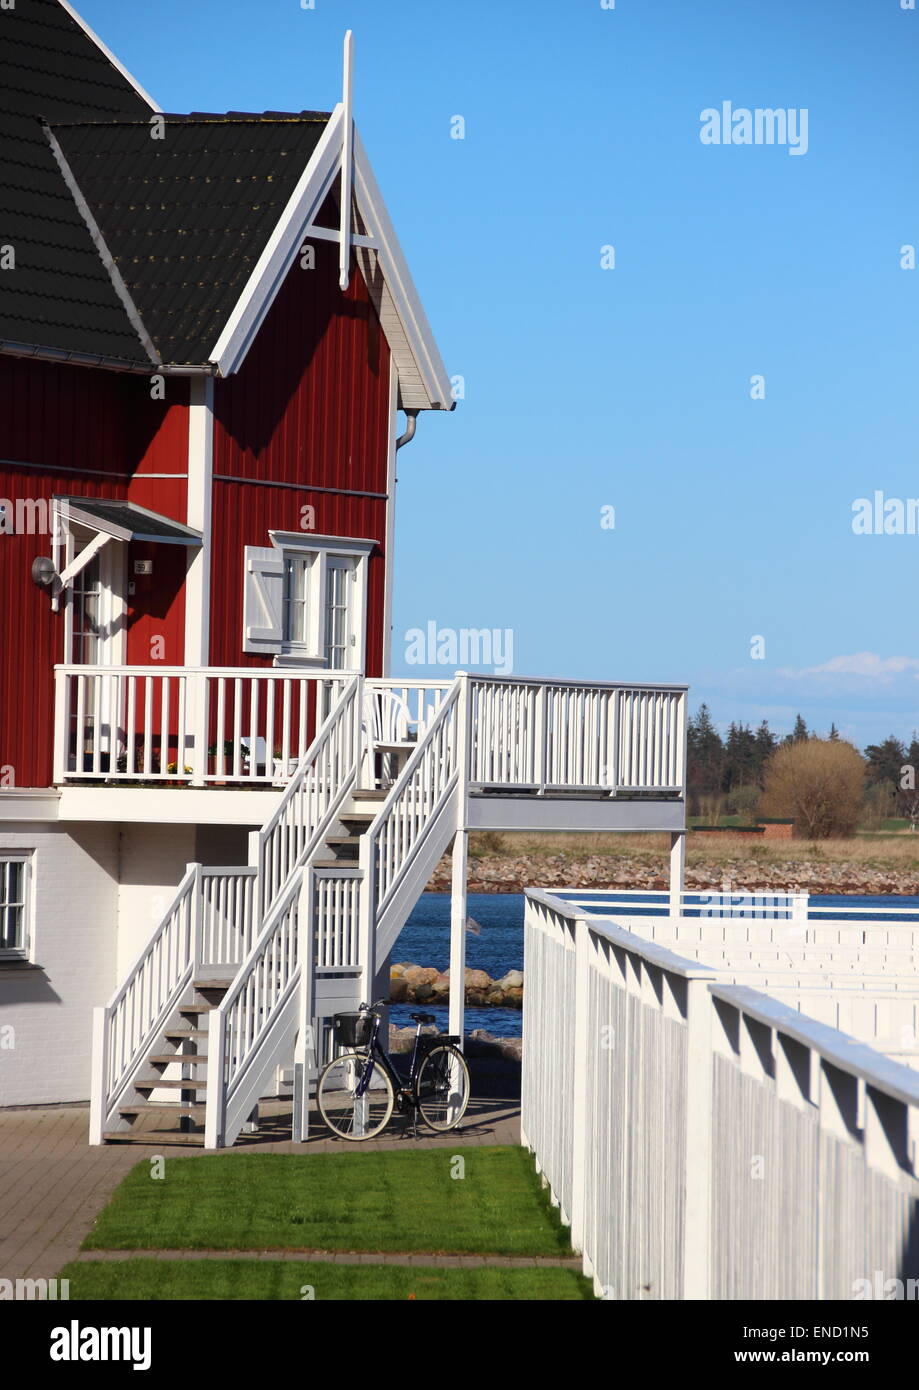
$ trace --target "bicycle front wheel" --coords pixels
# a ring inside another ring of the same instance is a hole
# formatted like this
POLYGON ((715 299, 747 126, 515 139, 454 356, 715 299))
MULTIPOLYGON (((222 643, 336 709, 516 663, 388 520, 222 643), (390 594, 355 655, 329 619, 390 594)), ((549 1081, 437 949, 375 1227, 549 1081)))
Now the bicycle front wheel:
POLYGON ((416 1084, 416 1097, 420 1114, 427 1125, 437 1131, 447 1131, 456 1126, 466 1111, 470 1094, 470 1079, 468 1067, 463 1054, 454 1045, 442 1044, 431 1048, 420 1067, 416 1084))
POLYGON ((320 1075, 317 1087, 317 1102, 320 1114, 327 1127, 336 1135, 349 1141, 365 1141, 373 1138, 384 1129, 392 1113, 394 1101, 393 1087, 388 1075, 379 1064, 373 1064, 369 1083, 361 1096, 358 1092, 371 1060, 367 1052, 351 1052, 334 1059, 327 1064, 320 1075))

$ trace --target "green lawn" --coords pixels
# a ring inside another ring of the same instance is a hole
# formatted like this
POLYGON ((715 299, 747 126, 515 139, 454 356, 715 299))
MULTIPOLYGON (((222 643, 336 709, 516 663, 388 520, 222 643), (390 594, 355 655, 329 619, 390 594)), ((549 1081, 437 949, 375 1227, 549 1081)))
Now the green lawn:
POLYGON ((70 1299, 97 1301, 127 1300, 150 1301, 173 1300, 301 1300, 311 1292, 316 1301, 342 1300, 357 1301, 447 1300, 457 1301, 594 1300, 590 1282, 577 1272, 561 1268, 506 1269, 496 1268, 460 1269, 291 1262, 212 1259, 189 1262, 134 1259, 121 1262, 74 1262, 60 1273, 71 1281, 70 1299))
POLYGON ((166 1160, 164 1179, 152 1179, 150 1164, 143 1161, 126 1176, 85 1241, 83 1249, 314 1250, 360 1252, 411 1252, 514 1255, 557 1255, 570 1253, 568 1236, 537 1177, 531 1156, 521 1147, 466 1147, 459 1157, 448 1148, 300 1156, 235 1154, 166 1160), (464 1177, 454 1177, 460 1157, 466 1168, 464 1177))

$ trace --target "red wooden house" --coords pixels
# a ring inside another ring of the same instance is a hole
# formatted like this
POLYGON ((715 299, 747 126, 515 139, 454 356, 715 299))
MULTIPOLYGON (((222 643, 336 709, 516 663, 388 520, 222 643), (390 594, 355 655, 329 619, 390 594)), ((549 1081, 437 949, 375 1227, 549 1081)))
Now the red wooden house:
MULTIPOLYGON (((667 829, 683 844, 683 689, 478 680, 392 681, 388 662, 396 453, 420 411, 452 409, 451 387, 352 118, 347 63, 344 101, 331 112, 163 114, 63 0, 20 0, 3 16, 0 49, 0 803, 0 1105, 87 1099, 92 1071, 93 1138, 128 1134, 171 1094, 185 1124, 206 1120, 209 1143, 230 1142, 279 1067, 294 1066, 305 1102, 313 1024, 379 986, 393 941, 440 855, 453 841, 457 904, 461 904, 467 830, 492 825, 667 829), (211 1069, 196 1042, 209 1011, 211 1069)), ((462 970, 462 916, 452 962, 462 970)))

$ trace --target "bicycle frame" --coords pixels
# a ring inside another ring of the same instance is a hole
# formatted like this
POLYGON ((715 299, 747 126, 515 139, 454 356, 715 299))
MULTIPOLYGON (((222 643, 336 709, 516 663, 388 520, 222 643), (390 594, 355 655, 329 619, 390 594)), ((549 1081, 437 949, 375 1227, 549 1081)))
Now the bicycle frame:
MULTIPOLYGON (((386 1051, 378 1039, 381 1020, 378 1015, 374 1015, 373 1029, 367 1047, 369 1063, 356 1088, 355 1095, 359 1098, 364 1096, 371 1082, 375 1067, 378 1063, 390 1078, 396 1096, 413 1093, 422 1053, 422 1024, 417 1024, 411 1058, 409 1074, 407 1082, 400 1076, 386 1051)), ((432 1045, 445 1035, 438 1035, 431 1038, 432 1045)))

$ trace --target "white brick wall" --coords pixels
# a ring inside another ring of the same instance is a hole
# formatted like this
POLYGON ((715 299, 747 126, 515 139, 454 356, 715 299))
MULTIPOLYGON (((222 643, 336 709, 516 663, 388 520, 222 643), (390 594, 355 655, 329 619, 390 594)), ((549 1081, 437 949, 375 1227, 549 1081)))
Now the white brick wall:
POLYGON ((0 1106, 86 1100, 89 1094, 92 1007, 105 1002, 115 986, 118 852, 118 827, 110 825, 57 826, 3 823, 0 827, 0 850, 33 851, 32 894, 32 958, 44 969, 0 976, 0 1028, 11 1024, 15 1033, 14 1049, 0 1048, 0 1106))
POLYGON ((192 825, 125 824, 119 827, 119 862, 117 969, 117 981, 122 981, 162 918, 185 874, 187 864, 195 860, 196 827, 192 825))
POLYGON ((93 1008, 106 1002, 162 918, 190 862, 228 866, 247 862, 247 827, 94 823, 59 825, 4 822, 0 824, 0 851, 34 851, 32 878, 32 958, 42 970, 0 974, 0 1106, 85 1101, 89 1098, 93 1008), (14 1027, 15 1047, 4 1047, 6 1024, 14 1027))

